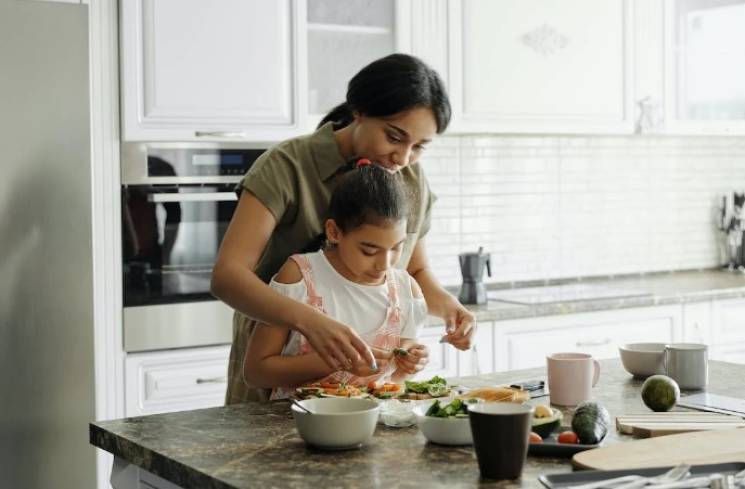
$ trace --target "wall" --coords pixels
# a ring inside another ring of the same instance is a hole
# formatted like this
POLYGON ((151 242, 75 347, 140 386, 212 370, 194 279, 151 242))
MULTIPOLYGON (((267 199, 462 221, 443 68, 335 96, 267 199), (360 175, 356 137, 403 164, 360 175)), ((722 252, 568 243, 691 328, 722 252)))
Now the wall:
POLYGON ((461 283, 456 254, 463 251, 474 251, 480 246, 492 253, 492 282, 501 282, 712 267, 720 263, 719 234, 716 229, 715 208, 723 192, 745 188, 745 138, 632 136, 622 137, 444 136, 428 149, 422 160, 432 188, 438 196, 426 248, 437 277, 447 286, 461 283))

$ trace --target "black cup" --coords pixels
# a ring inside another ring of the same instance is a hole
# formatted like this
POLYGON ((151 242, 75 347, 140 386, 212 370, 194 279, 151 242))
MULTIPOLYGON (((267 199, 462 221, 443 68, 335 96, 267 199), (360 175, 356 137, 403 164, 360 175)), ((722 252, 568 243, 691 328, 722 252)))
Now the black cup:
POLYGON ((512 403, 482 403, 469 406, 469 416, 474 446, 482 478, 501 480, 516 479, 520 477, 527 454, 531 424, 534 408, 532 406, 512 403))

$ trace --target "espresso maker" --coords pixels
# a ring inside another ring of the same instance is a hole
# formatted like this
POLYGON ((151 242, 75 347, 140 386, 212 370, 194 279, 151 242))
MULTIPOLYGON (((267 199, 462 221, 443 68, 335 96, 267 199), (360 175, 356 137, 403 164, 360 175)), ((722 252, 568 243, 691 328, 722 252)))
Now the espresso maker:
POLYGON ((490 253, 483 253, 483 249, 481 246, 477 252, 466 252, 458 255, 463 282, 458 297, 460 302, 464 304, 485 304, 487 301, 486 289, 483 280, 484 267, 491 278, 490 261, 490 253))

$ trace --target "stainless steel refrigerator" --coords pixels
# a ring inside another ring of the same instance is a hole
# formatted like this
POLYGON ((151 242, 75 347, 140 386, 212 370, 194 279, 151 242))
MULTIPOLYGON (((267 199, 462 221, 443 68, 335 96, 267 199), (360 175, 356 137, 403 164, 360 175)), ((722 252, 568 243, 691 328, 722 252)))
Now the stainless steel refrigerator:
POLYGON ((0 0, 0 488, 95 488, 95 452, 88 444, 87 423, 94 418, 94 375, 91 228, 91 176, 89 118, 88 13, 86 5, 12 0, 0 0))

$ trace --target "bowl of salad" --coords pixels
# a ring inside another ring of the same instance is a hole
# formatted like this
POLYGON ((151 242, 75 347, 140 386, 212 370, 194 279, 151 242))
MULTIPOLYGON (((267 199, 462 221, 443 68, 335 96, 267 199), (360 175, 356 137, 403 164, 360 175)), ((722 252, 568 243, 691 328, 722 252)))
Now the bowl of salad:
POLYGON ((444 400, 438 398, 431 403, 422 403, 414 408, 417 424, 425 438, 431 442, 444 445, 468 445, 473 443, 468 414, 468 405, 479 401, 448 398, 444 400))

